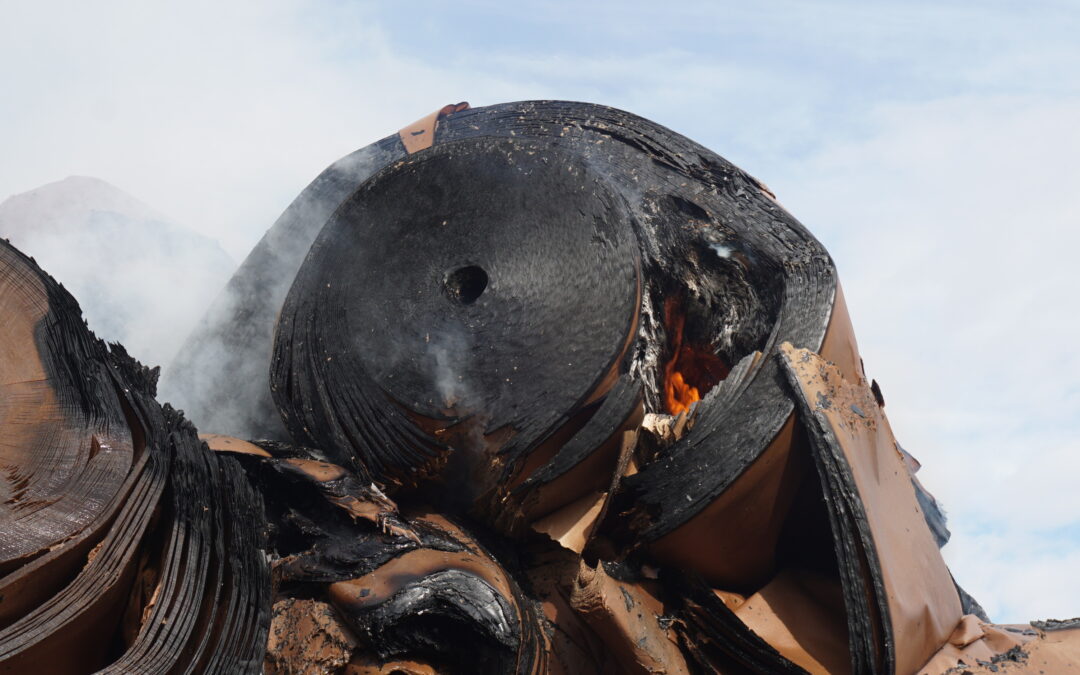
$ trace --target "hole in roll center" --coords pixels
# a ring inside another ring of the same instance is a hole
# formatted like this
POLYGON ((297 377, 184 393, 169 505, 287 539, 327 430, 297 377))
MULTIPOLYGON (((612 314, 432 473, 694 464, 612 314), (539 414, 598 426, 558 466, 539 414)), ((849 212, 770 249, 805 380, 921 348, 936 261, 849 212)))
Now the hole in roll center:
POLYGON ((453 300, 461 304, 468 305, 474 303, 484 292, 488 284, 488 275, 480 266, 470 265, 458 269, 448 274, 444 283, 444 288, 448 296, 453 300))

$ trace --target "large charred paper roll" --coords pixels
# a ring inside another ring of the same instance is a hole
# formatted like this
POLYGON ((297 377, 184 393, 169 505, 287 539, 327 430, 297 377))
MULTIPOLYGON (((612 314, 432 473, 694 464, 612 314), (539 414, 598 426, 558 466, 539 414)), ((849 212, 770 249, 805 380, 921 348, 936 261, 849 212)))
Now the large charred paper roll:
POLYGON ((136 363, 117 345, 108 347, 89 332, 72 297, 32 261, 0 241, 0 301, 4 318, 0 332, 0 458, 5 468, 0 509, 0 673, 83 673, 101 669, 113 672, 235 672, 256 670, 263 660, 268 620, 269 578, 260 541, 265 531, 261 502, 234 460, 215 457, 199 441, 193 427, 167 405, 164 409, 153 399, 155 374, 136 363))
POLYGON ((341 205, 317 238, 285 301, 277 330, 270 386, 291 434, 298 442, 325 449, 337 462, 359 462, 384 483, 411 484, 443 471, 460 471, 459 488, 483 491, 488 477, 512 472, 543 438, 568 423, 582 409, 605 394, 636 325, 638 305, 638 250, 629 212, 619 194, 579 156, 543 140, 476 138, 444 143, 375 174, 341 205))
MULTIPOLYGON (((519 512, 524 519, 539 517, 560 505, 537 496, 542 486, 565 504, 598 488, 580 475, 562 479, 634 418, 638 398, 645 413, 680 413, 694 406, 697 422, 689 435, 624 483, 605 529, 622 546, 647 546, 663 560, 700 567, 717 580, 751 583, 769 566, 784 506, 793 497, 797 465, 778 483, 755 462, 788 463, 793 408, 772 355, 783 340, 820 350, 828 328, 836 289, 832 264, 822 247, 754 179, 694 142, 639 117, 600 106, 561 102, 528 102, 457 111, 437 121, 429 147, 410 152, 404 142, 393 162, 357 180, 356 189, 334 206, 291 287, 277 328, 270 387, 292 436, 392 486, 450 481, 456 498, 492 513, 519 512), (773 494, 781 506, 762 510, 746 527, 774 533, 749 550, 735 541, 701 537, 726 517, 716 499, 742 480, 736 492, 773 494), (738 381, 722 385, 732 368, 738 381)), ((618 452, 596 454, 589 472, 612 473, 618 452)))

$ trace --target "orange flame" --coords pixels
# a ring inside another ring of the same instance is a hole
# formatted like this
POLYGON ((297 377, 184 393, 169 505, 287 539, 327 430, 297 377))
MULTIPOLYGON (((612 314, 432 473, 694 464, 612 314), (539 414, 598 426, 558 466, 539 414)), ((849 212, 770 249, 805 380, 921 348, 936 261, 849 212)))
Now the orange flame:
POLYGON ((664 373, 664 390, 665 404, 669 414, 678 415, 689 410, 692 404, 700 400, 702 391, 706 392, 727 376, 729 369, 727 365, 709 349, 683 343, 685 315, 677 310, 678 298, 673 296, 665 301, 665 319, 672 356, 665 366, 664 373))
POLYGON ((665 391, 667 408, 672 415, 678 415, 689 410, 692 404, 700 400, 700 394, 697 388, 686 384, 682 372, 674 371, 666 378, 665 391))

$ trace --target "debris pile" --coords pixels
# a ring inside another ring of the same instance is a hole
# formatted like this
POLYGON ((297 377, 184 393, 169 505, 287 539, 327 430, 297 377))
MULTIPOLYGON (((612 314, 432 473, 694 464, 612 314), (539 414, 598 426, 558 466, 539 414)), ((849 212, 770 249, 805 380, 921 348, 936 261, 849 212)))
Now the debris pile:
POLYGON ((452 105, 330 167, 283 215, 229 283, 247 302, 215 306, 172 369, 192 373, 186 385, 203 436, 177 412, 154 401, 154 374, 90 336, 70 295, 9 246, 0 259, 0 300, 14 320, 0 334, 0 435, 4 468, 0 584, 0 672, 115 670, 299 673, 819 673, 1069 672, 1080 659, 1080 630, 1070 623, 994 627, 953 580, 938 549, 948 535, 935 503, 913 476, 918 463, 900 449, 889 428, 879 387, 866 377, 832 261, 820 243, 756 180, 708 150, 652 122, 611 108, 567 102, 522 102, 477 109, 452 105), (237 427, 207 425, 214 406, 229 398, 237 427), (229 367, 206 373, 223 352, 229 367), (256 382, 237 374, 268 373, 256 382))

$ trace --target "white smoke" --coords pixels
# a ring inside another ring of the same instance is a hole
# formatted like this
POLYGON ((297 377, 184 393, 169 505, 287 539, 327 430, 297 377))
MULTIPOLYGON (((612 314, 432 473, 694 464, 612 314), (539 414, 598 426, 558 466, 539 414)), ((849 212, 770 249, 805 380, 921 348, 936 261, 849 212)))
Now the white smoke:
POLYGON ((121 342, 133 356, 150 366, 166 364, 174 355, 188 331, 197 323, 207 304, 233 272, 235 264, 218 243, 176 223, 105 181, 86 177, 72 177, 11 197, 0 204, 0 234, 23 252, 35 258, 39 265, 66 287, 78 301, 91 329, 104 340, 121 342))
POLYGON ((206 306, 200 320, 189 328, 180 354, 164 369, 158 396, 184 410, 201 430, 240 437, 285 439, 285 433, 270 395, 269 380, 273 333, 279 312, 300 266, 325 222, 359 183, 381 166, 370 147, 347 155, 330 166, 297 196, 275 223, 270 224, 235 277, 206 306))

